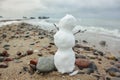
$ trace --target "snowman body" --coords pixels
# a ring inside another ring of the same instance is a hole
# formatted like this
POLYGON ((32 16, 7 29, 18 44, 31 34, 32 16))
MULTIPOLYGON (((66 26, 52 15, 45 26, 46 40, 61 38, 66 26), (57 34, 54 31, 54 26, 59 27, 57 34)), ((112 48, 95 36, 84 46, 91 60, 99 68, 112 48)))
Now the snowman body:
POLYGON ((73 71, 75 66, 75 55, 73 50, 72 49, 72 48, 75 44, 75 38, 72 32, 72 30, 75 26, 76 19, 72 16, 70 15, 66 15, 64 18, 63 17, 59 23, 59 30, 54 36, 54 40, 55 44, 58 48, 57 52, 55 53, 54 60, 55 65, 58 71, 62 73, 68 73, 73 71))

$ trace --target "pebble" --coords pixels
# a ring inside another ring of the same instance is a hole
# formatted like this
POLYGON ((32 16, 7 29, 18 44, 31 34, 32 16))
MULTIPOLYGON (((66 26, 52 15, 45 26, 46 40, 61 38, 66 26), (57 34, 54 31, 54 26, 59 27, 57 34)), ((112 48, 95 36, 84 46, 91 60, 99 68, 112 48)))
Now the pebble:
POLYGON ((22 54, 22 52, 18 51, 17 54, 19 56, 23 55, 22 54))
POLYGON ((99 44, 104 47, 105 45, 106 47, 106 41, 100 41, 100 43, 99 44))
POLYGON ((44 73, 49 72, 55 70, 54 60, 54 56, 50 56, 46 57, 40 57, 37 64, 36 69, 37 67, 38 72, 43 72, 44 73))
POLYGON ((1 56, 0 57, 0 62, 3 62, 5 58, 1 56))
POLYGON ((33 54, 33 50, 27 50, 27 55, 29 55, 33 54))
POLYGON ((7 51, 5 49, 0 55, 1 56, 8 57, 9 55, 7 51))
POLYGON ((111 54, 109 54, 105 56, 107 59, 112 60, 116 60, 115 56, 111 54))
POLYGON ((87 54, 87 56, 91 59, 96 59, 96 56, 91 54, 87 54))
POLYGON ((94 49, 93 54, 96 55, 104 56, 104 53, 100 51, 96 50, 95 51, 94 49))
POLYGON ((81 48, 81 45, 80 44, 76 44, 75 47, 77 48, 81 48))
POLYGON ((79 58, 75 60, 75 64, 80 68, 86 68, 90 65, 90 61, 89 61, 86 59, 81 59, 79 58))
POLYGON ((5 61, 13 61, 13 58, 6 57, 4 60, 5 61))
POLYGON ((34 50, 33 52, 35 53, 39 53, 39 50, 34 50))
POLYGON ((107 74, 108 72, 110 76, 116 77, 120 77, 120 70, 117 68, 112 67, 110 68, 109 68, 106 70, 107 74))
POLYGON ((78 55, 76 52, 75 57, 78 58, 86 59, 86 56, 79 54, 78 55))
POLYGON ((30 64, 37 65, 38 60, 34 59, 32 60, 30 60, 30 64))
POLYGON ((3 62, 1 63, 0 64, 0 68, 7 68, 8 66, 8 64, 3 62))
POLYGON ((9 44, 5 44, 3 47, 3 48, 7 47, 11 47, 10 46, 9 44))
POLYGON ((35 45, 35 43, 31 43, 30 45, 35 45))

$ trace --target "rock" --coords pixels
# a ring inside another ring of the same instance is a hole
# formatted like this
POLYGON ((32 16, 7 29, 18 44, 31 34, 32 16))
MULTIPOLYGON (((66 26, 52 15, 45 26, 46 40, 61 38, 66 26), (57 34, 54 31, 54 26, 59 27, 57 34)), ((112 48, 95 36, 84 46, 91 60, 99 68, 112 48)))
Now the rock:
POLYGON ((28 71, 28 67, 25 67, 24 65, 23 70, 24 71, 28 71))
POLYGON ((116 77, 120 77, 120 70, 117 68, 112 67, 110 68, 109 68, 106 70, 107 74, 108 72, 110 76, 116 77))
POLYGON ((84 43, 89 43, 85 40, 81 41, 84 43))
POLYGON ((91 54, 86 55, 91 59, 96 59, 96 56, 91 54))
POLYGON ((11 47, 10 46, 9 44, 5 44, 3 47, 3 48, 7 47, 11 47))
POLYGON ((86 59, 81 59, 79 58, 75 60, 75 64, 80 68, 86 68, 90 65, 90 61, 89 61, 86 59))
POLYGON ((3 62, 4 61, 4 57, 0 56, 0 62, 3 62))
POLYGON ((81 48, 81 45, 80 44, 76 44, 75 47, 77 48, 81 48))
POLYGON ((116 57, 114 55, 110 54, 107 54, 104 56, 108 59, 112 60, 116 60, 116 57))
POLYGON ((83 49, 87 51, 91 51, 91 47, 83 47, 83 49))
POLYGON ((30 60, 30 64, 37 65, 38 60, 34 59, 35 60, 30 60))
POLYGON ((103 52, 96 50, 94 50, 93 53, 94 55, 98 55, 103 56, 105 54, 103 52))
POLYGON ((28 34, 27 34, 23 37, 28 38, 31 36, 28 34))
POLYGON ((53 55, 56 53, 53 51, 48 52, 53 55))
POLYGON ((106 41, 100 41, 100 43, 99 44, 104 47, 105 45, 106 47, 106 41))
POLYGON ((27 55, 29 55, 33 54, 33 50, 32 49, 28 49, 30 50, 27 50, 27 55))
POLYGON ((4 60, 5 61, 13 61, 13 58, 6 57, 4 60))
POLYGON ((7 37, 7 34, 5 33, 3 33, 1 37, 3 38, 3 39, 7 37))
POLYGON ((18 51, 17 54, 19 56, 23 55, 22 54, 22 52, 18 51))
POLYGON ((51 45, 56 45, 53 43, 48 43, 51 45))
POLYGON ((1 63, 0 64, 0 68, 7 68, 8 66, 8 64, 3 62, 1 63))
POLYGON ((49 72, 55 70, 54 60, 54 56, 50 56, 48 57, 40 57, 39 59, 36 67, 39 72, 49 72))
POLYGON ((9 50, 9 47, 4 47, 5 50, 9 50))
POLYGON ((35 45, 35 43, 31 43, 30 45, 35 45))
POLYGON ((0 55, 1 56, 8 57, 9 55, 7 51, 5 49, 0 55))
POLYGON ((37 55, 40 56, 44 55, 43 54, 39 52, 37 55))
POLYGON ((98 74, 98 70, 97 67, 94 62, 91 62, 89 66, 88 67, 88 72, 87 73, 89 74, 94 72, 95 70, 98 74))
POLYGON ((35 53, 39 53, 39 50, 34 50, 33 52, 35 53))
POLYGON ((86 59, 86 56, 79 54, 75 54, 75 57, 78 58, 86 59))

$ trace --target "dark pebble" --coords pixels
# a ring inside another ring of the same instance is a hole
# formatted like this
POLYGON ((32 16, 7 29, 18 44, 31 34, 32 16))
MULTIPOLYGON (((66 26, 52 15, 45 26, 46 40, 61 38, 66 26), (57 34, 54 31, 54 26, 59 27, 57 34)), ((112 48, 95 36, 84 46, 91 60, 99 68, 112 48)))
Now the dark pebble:
POLYGON ((2 63, 4 62, 0 63, 0 68, 7 68, 8 66, 8 64, 6 63, 2 63))
POLYGON ((33 50, 27 50, 27 55, 29 55, 33 54, 33 50))
POLYGON ((0 58, 0 62, 3 62, 5 58, 1 56, 0 58))

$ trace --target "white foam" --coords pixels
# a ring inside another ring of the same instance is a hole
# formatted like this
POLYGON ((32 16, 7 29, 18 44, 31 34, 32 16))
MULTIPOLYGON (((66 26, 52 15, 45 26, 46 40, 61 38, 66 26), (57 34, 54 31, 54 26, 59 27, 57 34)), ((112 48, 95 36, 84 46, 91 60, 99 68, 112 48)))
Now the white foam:
POLYGON ((87 32, 97 33, 106 35, 120 38, 120 31, 117 29, 112 30, 103 28, 104 27, 98 27, 90 26, 92 27, 80 26, 76 26, 73 31, 74 32, 78 31, 79 30, 87 30, 87 32))

